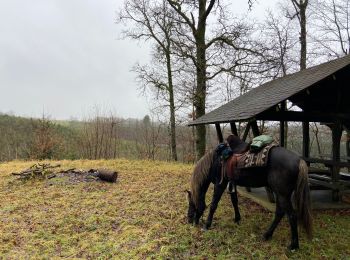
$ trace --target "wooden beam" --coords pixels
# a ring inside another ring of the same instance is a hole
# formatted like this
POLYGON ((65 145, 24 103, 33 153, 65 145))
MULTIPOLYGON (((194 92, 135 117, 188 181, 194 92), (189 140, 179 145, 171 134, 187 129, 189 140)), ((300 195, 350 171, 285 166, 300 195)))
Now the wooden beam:
MULTIPOLYGON (((265 188, 267 195, 268 199, 271 203, 275 203, 276 202, 274 194, 271 188, 267 186, 265 188)), ((251 122, 252 131, 254 136, 255 137, 260 135, 260 131, 257 124, 257 122, 256 120, 251 122)))
POLYGON ((310 143, 309 126, 309 122, 303 122, 302 126, 303 128, 303 141, 302 154, 304 158, 309 158, 310 151, 309 149, 310 143))
MULTIPOLYGON (((340 162, 340 144, 342 132, 342 126, 340 123, 336 123, 332 128, 332 160, 335 162, 340 162)), ((339 173, 340 169, 339 165, 333 165, 332 168, 332 174, 331 172, 332 182, 335 184, 339 182, 339 173)), ((340 199, 339 193, 339 189, 333 189, 332 192, 332 197, 333 201, 339 201, 340 199)))
POLYGON ((242 140, 245 141, 246 141, 247 137, 249 133, 250 127, 251 127, 250 122, 248 122, 243 135, 242 140))
POLYGON ((220 125, 218 122, 217 124, 215 124, 217 135, 219 143, 222 143, 223 141, 223 136, 220 125))
POLYGON ((279 139, 280 145, 281 147, 285 147, 285 123, 284 121, 280 121, 280 139, 279 137, 280 141, 279 139))
MULTIPOLYGON (((350 133, 348 129, 346 129, 346 149, 347 163, 348 161, 350 165, 350 134, 350 133)), ((350 172, 350 166, 348 168, 348 172, 350 172)))
MULTIPOLYGON (((248 122, 245 129, 242 139, 244 141, 246 141, 247 136, 248 136, 251 125, 250 122, 248 122)), ((249 192, 251 192, 251 188, 250 187, 246 187, 246 191, 249 192)))
POLYGON ((233 135, 238 136, 238 132, 237 129, 235 122, 230 122, 231 132, 233 135))
MULTIPOLYGON (((285 122, 286 121, 282 120, 280 122, 280 145, 281 147, 285 147, 285 122)), ((286 101, 282 101, 284 102, 281 102, 281 111, 285 112, 287 108, 286 103, 286 101)))
POLYGON ((260 134, 259 127, 258 129, 257 121, 255 120, 251 122, 250 123, 254 137, 259 136, 260 134))
POLYGON ((339 185, 333 184, 329 182, 315 179, 316 178, 310 178, 309 180, 311 184, 314 184, 325 187, 332 189, 337 189, 337 190, 339 189, 339 185))
POLYGON ((317 158, 303 157, 302 157, 306 162, 311 163, 317 163, 324 164, 326 167, 337 166, 341 168, 344 167, 350 167, 350 162, 338 161, 329 160, 317 158))
POLYGON ((308 112, 286 111, 266 111, 256 116, 257 121, 258 120, 279 121, 287 121, 308 122, 312 122, 331 123, 336 121, 337 120, 343 122, 349 122, 350 120, 350 115, 348 114, 336 113, 322 113, 308 112))

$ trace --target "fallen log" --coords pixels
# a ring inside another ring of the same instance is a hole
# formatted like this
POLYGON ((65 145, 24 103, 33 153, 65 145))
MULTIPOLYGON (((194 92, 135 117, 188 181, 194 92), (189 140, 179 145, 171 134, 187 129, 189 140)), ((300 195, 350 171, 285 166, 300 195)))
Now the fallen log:
POLYGON ((89 172, 91 176, 97 177, 104 181, 111 182, 113 183, 116 182, 118 175, 119 174, 115 171, 113 171, 106 169, 91 169, 87 172, 89 172))
POLYGON ((117 179, 118 175, 119 174, 115 171, 111 171, 106 169, 98 169, 98 173, 97 177, 98 177, 102 180, 109 182, 115 183, 117 179))

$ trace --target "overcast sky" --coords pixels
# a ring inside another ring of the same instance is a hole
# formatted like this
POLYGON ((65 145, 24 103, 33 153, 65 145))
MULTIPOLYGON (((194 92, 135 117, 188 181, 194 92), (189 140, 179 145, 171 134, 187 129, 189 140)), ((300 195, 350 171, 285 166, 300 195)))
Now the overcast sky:
MULTIPOLYGON (((35 117, 40 116, 43 112, 55 119, 80 118, 88 113, 96 105, 115 111, 118 116, 126 118, 141 118, 148 113, 149 107, 145 97, 140 96, 134 74, 129 70, 137 62, 144 63, 148 62, 149 52, 147 45, 120 39, 121 26, 115 24, 116 11, 122 6, 123 0, 0 0, 0 112, 11 112, 17 115, 35 117)), ((262 14, 267 4, 275 1, 260 0, 264 5, 259 4, 255 6, 255 12, 262 14)), ((240 12, 247 10, 246 0, 234 0, 240 3, 240 12)))

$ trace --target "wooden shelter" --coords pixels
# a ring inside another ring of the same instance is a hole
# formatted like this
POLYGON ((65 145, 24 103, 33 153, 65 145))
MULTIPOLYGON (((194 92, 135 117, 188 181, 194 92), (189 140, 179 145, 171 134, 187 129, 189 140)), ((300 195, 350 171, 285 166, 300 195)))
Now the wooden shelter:
POLYGON ((220 123, 230 123, 232 133, 238 136, 235 122, 248 122, 243 135, 244 141, 251 129, 254 136, 259 135, 257 120, 280 121, 280 145, 284 147, 284 121, 295 121, 302 122, 303 134, 303 143, 302 156, 310 165, 314 163, 323 164, 328 170, 317 170, 311 167, 309 171, 309 179, 314 188, 331 189, 334 201, 338 200, 343 193, 350 191, 350 182, 342 179, 340 173, 340 167, 350 167, 350 157, 342 161, 340 155, 340 143, 343 130, 350 129, 350 55, 306 69, 266 83, 256 88, 218 108, 193 121, 188 125, 215 124, 219 141, 223 142, 223 138, 220 123), (318 122, 327 125, 332 131, 332 154, 330 159, 310 158, 309 122, 318 122), (287 101, 292 103, 301 109, 301 111, 286 111, 286 105, 287 101))

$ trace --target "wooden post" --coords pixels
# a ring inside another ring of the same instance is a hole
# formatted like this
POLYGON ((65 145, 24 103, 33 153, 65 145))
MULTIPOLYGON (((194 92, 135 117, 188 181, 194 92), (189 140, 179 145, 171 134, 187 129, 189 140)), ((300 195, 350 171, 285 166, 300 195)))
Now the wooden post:
MULTIPOLYGON (((346 156, 347 162, 350 162, 350 132, 347 128, 346 130, 346 156)), ((348 167, 348 172, 350 172, 350 167, 348 167)))
POLYGON ((280 121, 280 145, 281 147, 285 147, 285 126, 284 121, 280 121))
MULTIPOLYGON (((260 134, 259 127, 258 129, 257 121, 255 120, 251 122, 251 126, 254 137, 259 136, 260 134)), ((271 203, 275 203, 275 198, 273 192, 270 188, 266 186, 265 188, 267 195, 268 199, 271 203)), ((249 189, 250 191, 250 188, 249 189)), ((247 190, 248 192, 248 189, 247 190)))
POLYGON ((251 127, 250 122, 248 122, 243 135, 242 140, 245 141, 246 141, 250 128, 251 127))
MULTIPOLYGON (((338 164, 336 163, 340 162, 340 143, 342 132, 342 127, 341 123, 337 122, 332 128, 332 159, 335 163, 332 167, 331 171, 333 184, 338 184, 339 182, 339 174, 340 168, 338 164)), ((332 191, 332 197, 333 201, 338 201, 340 200, 339 189, 335 189, 333 190, 332 191)))
MULTIPOLYGON (((280 122, 280 145, 281 147, 285 147, 285 122, 286 121, 282 120, 280 122)), ((281 102, 281 111, 286 111, 286 101, 282 101, 284 102, 281 102)))
POLYGON ((238 136, 238 132, 237 129, 235 122, 230 122, 231 132, 233 135, 238 136))
POLYGON ((309 122, 304 122, 302 123, 303 129, 303 141, 302 154, 304 158, 309 158, 309 152, 310 154, 309 147, 310 143, 309 128, 309 122))
POLYGON ((223 136, 220 125, 221 124, 217 123, 215 125, 218 139, 220 144, 221 143, 223 142, 223 136))
POLYGON ((250 123, 251 125, 252 130, 254 137, 259 136, 260 134, 259 127, 258 129, 257 121, 255 120, 250 123))

